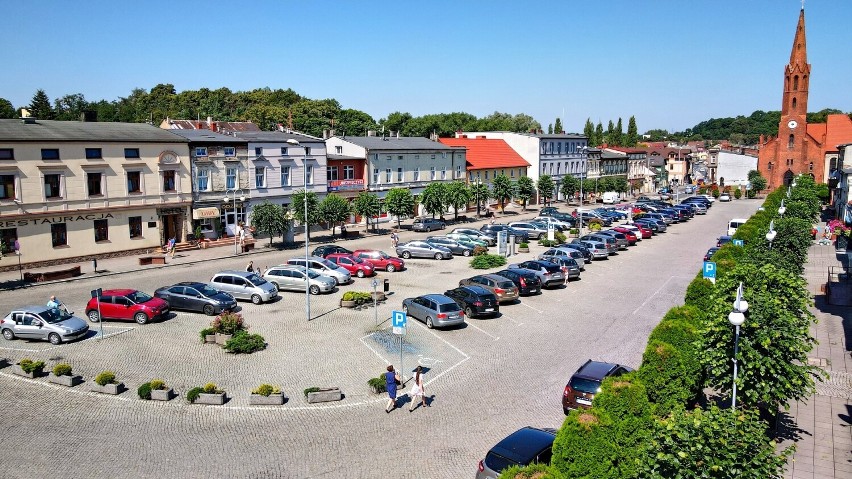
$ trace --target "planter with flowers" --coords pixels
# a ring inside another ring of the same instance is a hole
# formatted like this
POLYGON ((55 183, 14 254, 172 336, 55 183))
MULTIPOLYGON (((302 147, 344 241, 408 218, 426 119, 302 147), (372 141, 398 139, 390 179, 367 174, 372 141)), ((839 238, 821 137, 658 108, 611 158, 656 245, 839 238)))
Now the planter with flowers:
POLYGON ((250 398, 250 405, 283 405, 285 398, 279 387, 268 384, 261 384, 259 387, 252 391, 250 398))
POLYGON ((65 363, 59 363, 53 368, 52 373, 48 378, 49 382, 62 385, 69 387, 73 387, 77 381, 82 379, 72 374, 72 365, 65 363))

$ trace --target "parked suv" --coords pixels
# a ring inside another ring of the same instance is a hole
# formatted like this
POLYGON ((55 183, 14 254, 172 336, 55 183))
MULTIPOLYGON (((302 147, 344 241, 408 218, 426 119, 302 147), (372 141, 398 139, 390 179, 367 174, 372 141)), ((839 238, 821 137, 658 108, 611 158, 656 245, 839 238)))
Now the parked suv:
POLYGON ((615 238, 611 236, 594 233, 582 236, 580 239, 584 240, 588 240, 600 242, 605 244, 607 248, 608 254, 616 254, 618 249, 617 243, 615 238))
POLYGON ((369 262, 359 258, 351 254, 342 254, 336 253, 334 254, 330 254, 325 258, 329 261, 345 269, 360 278, 362 278, 375 275, 375 267, 369 262))
POLYGON ((495 316, 499 314, 499 306, 496 295, 483 287, 475 285, 469 286, 462 286, 445 292, 444 295, 453 299, 464 311, 468 317, 495 316))
POLYGON ((404 299, 402 303, 403 310, 407 315, 425 323, 428 328, 450 326, 464 323, 464 313, 459 305, 450 297, 440 294, 428 294, 426 295, 404 299))
POLYGON ((174 285, 159 288, 155 291, 154 296, 164 300, 168 303, 171 309, 177 309, 202 312, 209 316, 219 314, 225 311, 233 311, 237 306, 235 299, 230 294, 214 289, 205 283, 197 282, 181 282, 174 285))
POLYGON ((617 249, 622 250, 628 249, 629 243, 626 236, 622 233, 618 232, 614 230, 610 229, 611 230, 603 230, 596 233, 599 235, 606 235, 612 237, 616 240, 616 245, 617 249))
POLYGON ((512 281, 502 276, 491 274, 483 274, 467 278, 459 281, 459 286, 466 286, 471 285, 480 286, 494 293, 500 303, 511 302, 517 300, 519 296, 519 290, 512 281))
POLYGON ((548 288, 564 284, 566 280, 566 277, 560 266, 549 261, 539 260, 531 260, 516 264, 509 265, 509 268, 518 268, 527 269, 535 272, 539 277, 544 287, 548 288))
POLYGON ((600 390, 601 383, 604 378, 611 376, 620 376, 633 370, 631 368, 617 364, 593 361, 590 359, 575 372, 566 385, 563 393, 562 402, 563 409, 566 415, 573 409, 583 408, 587 408, 591 407, 593 398, 600 390))
POLYGON ((322 293, 326 293, 333 292, 336 287, 336 281, 334 278, 320 274, 314 270, 305 268, 301 266, 287 265, 279 265, 268 269, 263 275, 263 278, 272 283, 280 290, 287 290, 304 292, 307 286, 309 293, 315 295, 322 293), (306 271, 307 277, 308 284, 306 284, 306 271))
POLYGON ((144 324, 156 318, 165 318, 169 311, 169 305, 166 301, 151 296, 143 292, 131 289, 115 289, 111 290, 103 290, 100 299, 100 312, 97 298, 90 298, 84 311, 91 322, 99 322, 101 318, 106 319, 125 320, 134 321, 140 324, 144 324))
POLYGON ((292 258, 287 261, 287 265, 292 265, 305 267, 306 266, 320 274, 334 278, 338 284, 346 284, 352 281, 349 271, 323 258, 312 256, 307 258, 302 257, 292 258))
POLYGON ((0 320, 0 329, 4 338, 10 341, 16 338, 29 339, 47 340, 56 345, 66 341, 82 338, 88 334, 89 327, 83 320, 62 309, 50 308, 46 306, 28 306, 12 310, 4 319, 0 320))
POLYGON ((387 255, 385 252, 377 250, 357 250, 352 253, 355 256, 371 263, 375 268, 391 272, 400 271, 404 269, 405 263, 402 259, 387 255))
POLYGON ((496 238, 491 236, 484 233, 479 230, 470 228, 456 228, 452 230, 452 233, 459 233, 467 235, 473 238, 478 240, 485 241, 488 246, 496 246, 496 238))
POLYGON ((314 249, 310 255, 324 258, 331 254, 339 253, 340 254, 350 254, 353 252, 345 248, 340 246, 334 245, 323 245, 314 249))
POLYGON ((540 239, 544 238, 547 234, 547 228, 545 224, 544 227, 533 222, 511 222, 508 226, 516 230, 525 232, 529 238, 540 239))
POLYGON ((216 273, 211 279, 210 285, 214 288, 227 293, 237 299, 251 300, 253 304, 258 304, 274 300, 278 295, 278 291, 275 285, 267 281, 253 272, 229 270, 216 273))
MULTIPOLYGON (((548 249, 537 257, 537 259, 542 259, 556 257, 565 257, 574 259, 577 263, 581 271, 585 269, 586 256, 579 250, 565 246, 548 249)), ((589 259, 591 256, 589 252, 589 259)))
POLYGON ((510 269, 505 269, 492 274, 504 277, 512 281, 518 289, 520 296, 526 296, 534 294, 540 294, 542 288, 541 281, 535 273, 529 270, 516 268, 512 268, 510 269))
POLYGON ((516 431, 502 440, 489 450, 484 459, 479 461, 476 479, 495 479, 500 476, 500 472, 512 466, 524 466, 532 464, 550 464, 551 460, 553 443, 556 437, 557 430, 548 428, 539 429, 527 426, 516 431))
POLYGON ((515 242, 517 243, 529 241, 529 237, 526 232, 520 231, 503 224, 488 224, 481 227, 479 231, 496 239, 499 231, 507 231, 509 236, 515 236, 515 242))
POLYGON ((446 228, 446 223, 442 220, 430 218, 418 218, 414 220, 412 227, 412 231, 421 232, 430 232, 434 230, 442 230, 446 228))

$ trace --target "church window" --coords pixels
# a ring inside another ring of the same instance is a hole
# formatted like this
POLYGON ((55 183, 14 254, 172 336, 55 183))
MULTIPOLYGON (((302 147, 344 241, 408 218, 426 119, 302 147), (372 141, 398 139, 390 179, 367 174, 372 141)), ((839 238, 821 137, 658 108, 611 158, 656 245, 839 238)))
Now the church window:
POLYGON ((772 162, 769 162, 768 165, 768 170, 771 171, 773 166, 772 162))
POLYGON ((792 100, 792 107, 794 112, 797 106, 797 99, 794 97, 792 100))
POLYGON ((798 90, 799 78, 797 74, 795 77, 794 75, 793 91, 798 90))
POLYGON ((809 171, 813 172, 813 162, 810 162, 809 165, 809 171))
POLYGON ((790 83, 790 79, 789 75, 785 77, 785 90, 789 90, 790 83))
POLYGON ((794 147, 795 137, 794 139, 794 134, 790 134, 788 140, 788 149, 792 149, 794 147))

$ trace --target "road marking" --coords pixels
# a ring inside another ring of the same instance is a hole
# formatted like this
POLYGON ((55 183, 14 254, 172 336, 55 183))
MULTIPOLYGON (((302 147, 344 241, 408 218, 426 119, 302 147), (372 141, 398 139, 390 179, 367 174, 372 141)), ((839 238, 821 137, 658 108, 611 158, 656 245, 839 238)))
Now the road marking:
POLYGON ((634 315, 641 309, 653 298, 663 290, 666 286, 672 279, 676 278, 676 276, 670 276, 663 284, 638 307, 631 313, 634 315))
POLYGON ((523 302, 521 302, 521 306, 522 305, 539 313, 539 314, 543 314, 543 311, 536 308, 534 308, 523 302))
POLYGON ((501 314, 500 318, 505 318, 519 326, 523 324, 525 324, 521 322, 519 322, 513 319, 509 316, 505 314, 501 314))
POLYGON ((499 339, 499 337, 497 337, 491 334, 476 326, 470 322, 466 322, 467 325, 476 329, 480 331, 486 335, 494 339, 494 341, 500 340, 499 339))
POLYGON ((360 338, 360 341, 371 351, 376 355, 384 362, 387 364, 390 364, 385 358, 372 347, 365 342, 364 339, 369 337, 375 334, 375 332, 368 334, 360 338))

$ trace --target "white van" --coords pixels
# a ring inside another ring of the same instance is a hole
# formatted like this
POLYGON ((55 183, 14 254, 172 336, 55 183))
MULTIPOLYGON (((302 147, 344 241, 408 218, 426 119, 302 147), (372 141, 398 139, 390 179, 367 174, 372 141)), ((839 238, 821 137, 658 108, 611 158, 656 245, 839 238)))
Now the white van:
POLYGON ((738 227, 744 224, 748 220, 741 218, 734 218, 729 221, 727 231, 727 235, 732 236, 734 235, 738 227))
POLYGON ((619 200, 619 195, 617 192, 607 191, 609 192, 604 192, 602 195, 602 200, 604 204, 614 204, 618 202, 619 200))

